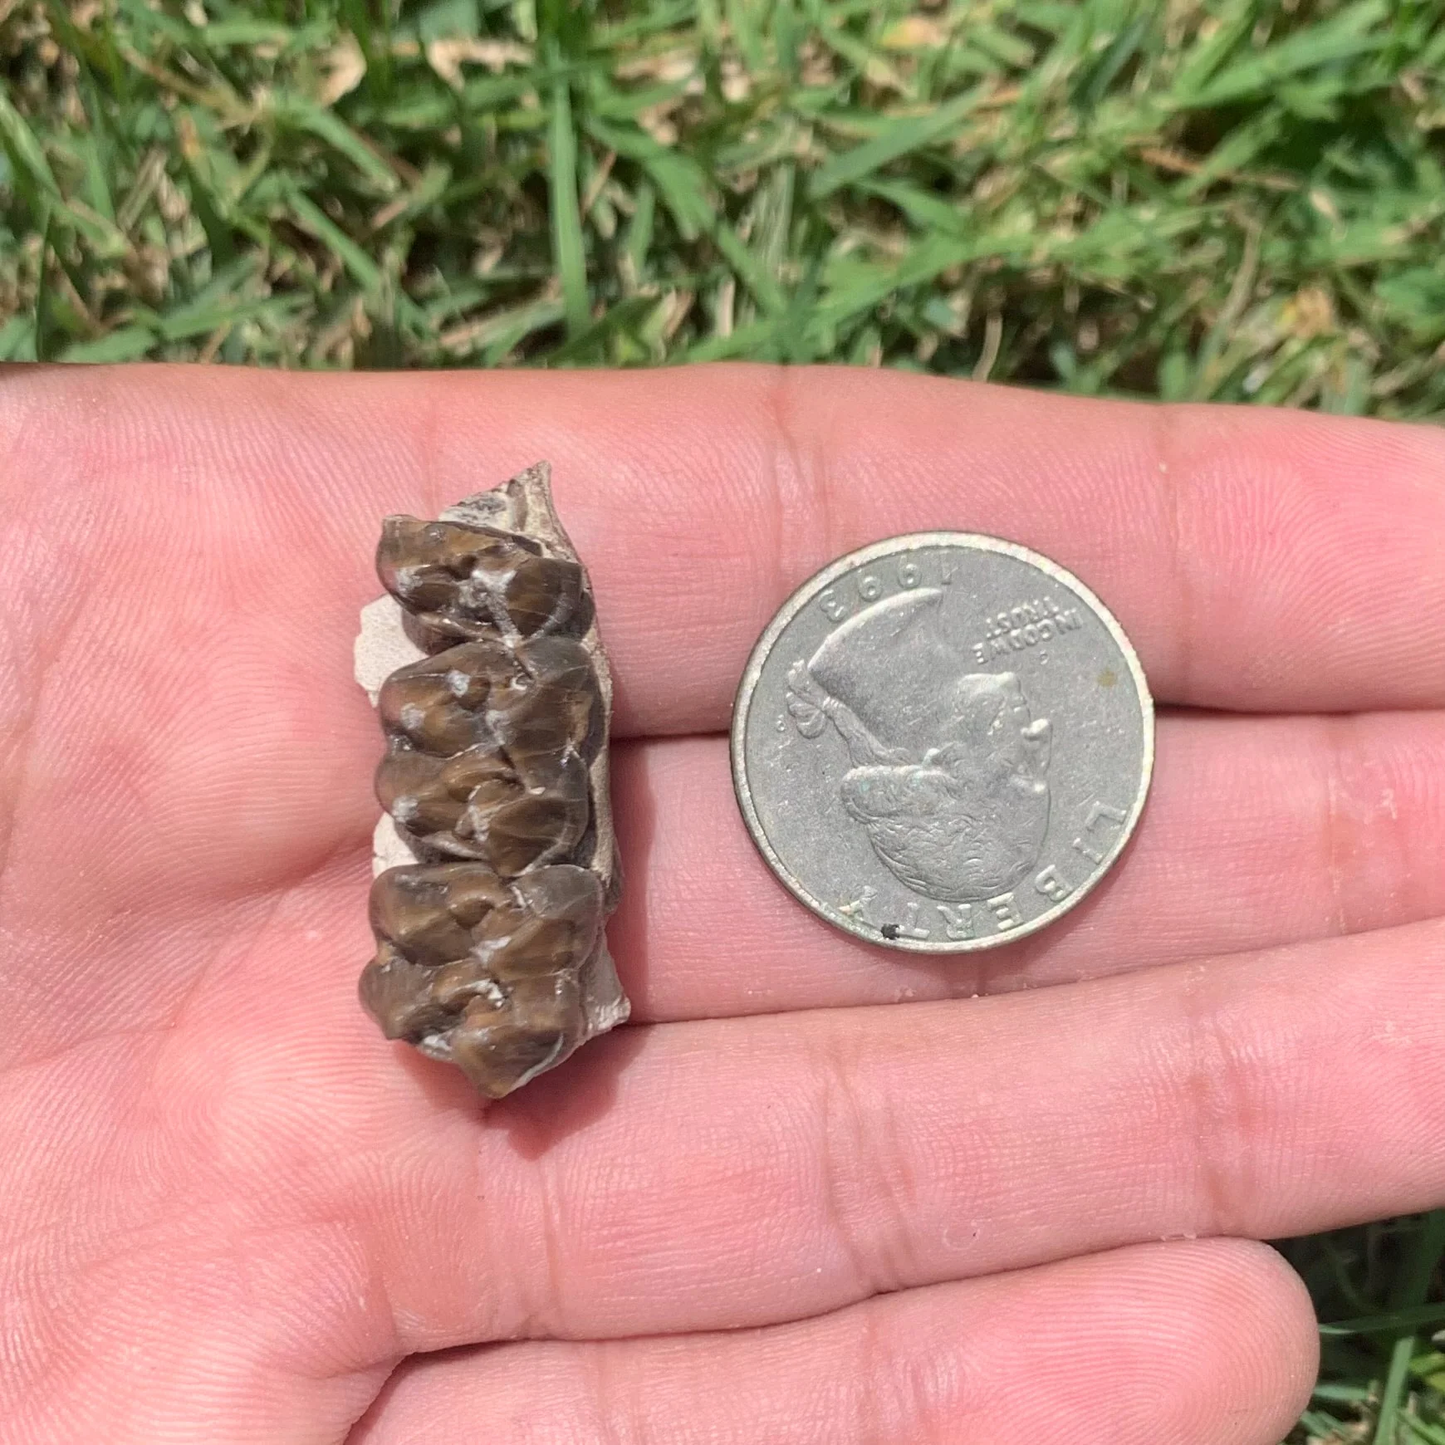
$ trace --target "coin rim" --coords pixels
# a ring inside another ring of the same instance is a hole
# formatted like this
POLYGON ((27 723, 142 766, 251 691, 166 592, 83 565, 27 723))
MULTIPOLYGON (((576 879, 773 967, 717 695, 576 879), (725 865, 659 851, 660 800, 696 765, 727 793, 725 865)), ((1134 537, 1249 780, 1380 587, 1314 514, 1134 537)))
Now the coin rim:
POLYGON ((841 931, 878 946, 915 954, 969 953, 1010 944, 1050 925, 1078 905, 1108 873, 1133 835, 1151 786, 1155 743, 1155 707, 1142 666, 1122 626, 1094 592, 1068 570, 1026 546, 986 534, 948 531, 904 533, 865 546, 839 557, 801 583, 780 606, 750 652, 734 697, 730 734, 730 756, 734 794, 750 836, 777 879, 810 910, 841 931), (767 837, 754 806, 746 772, 745 746, 748 717, 765 662, 782 631, 831 582, 869 561, 927 548, 949 546, 1000 553, 1029 564, 1071 589, 1093 609, 1119 647, 1133 679, 1141 707, 1143 738, 1142 768, 1135 798, 1115 843, 1088 879, 1053 907, 1025 924, 981 938, 951 941, 888 939, 870 925, 866 931, 811 894, 780 858, 767 837))

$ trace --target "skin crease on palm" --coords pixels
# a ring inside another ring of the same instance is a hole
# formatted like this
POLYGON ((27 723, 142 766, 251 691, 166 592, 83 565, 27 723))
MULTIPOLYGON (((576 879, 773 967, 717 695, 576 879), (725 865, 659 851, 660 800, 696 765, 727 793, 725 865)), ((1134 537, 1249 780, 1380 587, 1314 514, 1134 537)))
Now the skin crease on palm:
POLYGON ((930 1445, 934 1442, 1271 1443, 1287 1430, 1314 1378, 1315 1333, 1303 1289, 1262 1240, 1445 1202, 1445 653, 1445 438, 1433 430, 1296 414, 1081 401, 861 370, 308 377, 228 369, 12 369, 0 377, 5 578, 0 646, 0 1007, 0 1439, 7 1445, 437 1445, 930 1445), (730 797, 724 736, 732 690, 751 643, 786 594, 832 556, 888 534, 933 528, 987 531, 1037 548, 1089 583, 1130 632, 1162 706, 1153 796, 1134 842, 1106 883, 1063 922, 1013 949, 934 961, 875 950, 833 932, 785 895, 752 851, 730 797), (638 1021, 488 1110, 455 1073, 383 1040, 357 1005, 378 728, 349 671, 358 607, 378 592, 370 558, 383 513, 427 514, 542 457, 553 461, 558 508, 591 571, 618 689, 615 803, 628 886, 609 933, 638 1021))

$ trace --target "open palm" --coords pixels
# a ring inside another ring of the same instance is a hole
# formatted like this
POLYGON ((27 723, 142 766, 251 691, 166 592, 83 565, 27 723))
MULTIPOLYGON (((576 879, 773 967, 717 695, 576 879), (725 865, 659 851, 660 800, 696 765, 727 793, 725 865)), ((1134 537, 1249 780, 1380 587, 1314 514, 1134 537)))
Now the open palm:
POLYGON ((918 1442, 1270 1442, 1286 1429, 1312 1379, 1315 1340, 1303 1290, 1258 1239, 1420 1208, 1445 1197, 1445 659, 1445 442, 1428 430, 1278 414, 1078 402, 890 375, 735 368, 634 375, 327 377, 164 369, 13 371, 0 384, 6 574, 0 644, 0 1005, 0 1436, 9 1445, 492 1441, 492 1445, 914 1445, 918 1442), (894 532, 939 528, 991 532, 1039 548, 1096 589, 1130 632, 1162 704, 1154 794, 1131 850, 1090 900, 1041 936, 983 955, 926 959, 877 950, 830 931, 770 879, 733 808, 722 730, 746 650, 784 595, 832 555, 894 532), (638 1020, 510 1099, 485 1109, 457 1074, 384 1041, 356 1003, 378 729, 349 669, 357 609, 378 592, 369 556, 384 512, 427 514, 542 457, 553 462, 558 508, 591 571, 618 687, 615 805, 628 888, 609 935, 638 1020))

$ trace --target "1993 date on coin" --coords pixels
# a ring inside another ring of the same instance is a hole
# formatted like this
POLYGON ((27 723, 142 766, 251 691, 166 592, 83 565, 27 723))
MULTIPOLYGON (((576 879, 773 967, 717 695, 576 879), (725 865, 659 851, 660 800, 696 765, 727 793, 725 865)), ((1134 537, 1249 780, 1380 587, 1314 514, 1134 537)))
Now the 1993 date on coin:
POLYGON ((1047 925, 1083 898, 1123 850, 1143 807, 1153 762, 1153 707, 1140 664, 1117 622, 1085 585, 1043 556, 1006 541, 974 534, 922 533, 889 539, 841 558, 802 586, 782 607, 753 650, 740 684, 732 726, 732 767, 739 804, 752 837, 776 875, 801 901, 839 928, 874 942, 911 951, 964 952, 1008 942, 1047 925))

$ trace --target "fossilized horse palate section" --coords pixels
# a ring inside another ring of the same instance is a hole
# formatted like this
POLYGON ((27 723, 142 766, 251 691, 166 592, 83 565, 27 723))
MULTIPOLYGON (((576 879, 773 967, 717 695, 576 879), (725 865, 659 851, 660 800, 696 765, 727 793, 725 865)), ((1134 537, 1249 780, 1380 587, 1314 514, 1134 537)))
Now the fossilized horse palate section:
POLYGON ((541 463, 496 489, 466 498, 433 522, 400 515, 385 519, 376 567, 389 596, 365 608, 356 672, 377 705, 387 747, 376 776, 376 792, 387 814, 377 832, 377 865, 369 912, 378 950, 361 978, 361 999, 389 1038, 406 1039, 427 1055, 457 1063, 482 1093, 498 1099, 564 1059, 580 1044, 626 1019, 628 1008, 606 946, 603 926, 620 886, 606 785, 611 686, 586 575, 552 508, 547 467, 541 463))

